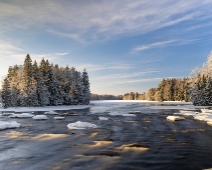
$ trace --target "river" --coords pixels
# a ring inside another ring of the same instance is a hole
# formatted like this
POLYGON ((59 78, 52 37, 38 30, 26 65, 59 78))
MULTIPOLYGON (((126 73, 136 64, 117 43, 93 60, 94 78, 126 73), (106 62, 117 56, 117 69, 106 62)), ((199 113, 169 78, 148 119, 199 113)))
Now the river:
MULTIPOLYGON (((15 129, 9 129, 0 131, 0 169, 3 170, 94 170, 173 170, 198 170, 212 168, 212 127, 203 122, 195 120, 189 117, 182 121, 171 122, 166 120, 167 116, 179 111, 166 109, 162 110, 150 109, 146 108, 147 104, 135 103, 123 105, 95 105, 88 109, 75 110, 77 116, 68 116, 63 120, 54 120, 52 115, 48 115, 49 119, 44 121, 36 121, 30 118, 22 119, 14 118, 14 120, 22 124, 22 127, 15 129), (78 130, 69 130, 66 125, 77 121, 87 122, 96 124, 98 128, 78 130), (136 117, 112 116, 107 113, 117 111, 125 113, 132 110, 142 111, 140 113, 136 113, 136 117), (98 120, 99 115, 109 118, 109 120, 98 120)), ((43 112, 36 112, 33 114, 43 114, 43 112)), ((73 111, 58 111, 60 113, 73 111)), ((4 121, 10 118, 4 117, 4 121)))

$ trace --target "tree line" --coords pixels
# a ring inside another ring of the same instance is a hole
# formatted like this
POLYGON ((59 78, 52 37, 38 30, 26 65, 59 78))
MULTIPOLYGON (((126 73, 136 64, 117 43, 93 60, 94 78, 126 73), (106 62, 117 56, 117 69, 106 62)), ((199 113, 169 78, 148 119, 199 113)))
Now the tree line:
POLYGON ((42 59, 39 66, 36 61, 36 59, 33 63, 29 54, 25 57, 24 65, 9 67, 7 76, 3 79, 2 83, 1 96, 2 104, 5 108, 10 107, 15 107, 19 106, 24 107, 49 106, 68 105, 89 104, 90 100, 90 86, 88 74, 85 68, 82 73, 78 71, 73 67, 69 68, 69 66, 63 67, 59 67, 58 64, 50 64, 48 60, 42 59))

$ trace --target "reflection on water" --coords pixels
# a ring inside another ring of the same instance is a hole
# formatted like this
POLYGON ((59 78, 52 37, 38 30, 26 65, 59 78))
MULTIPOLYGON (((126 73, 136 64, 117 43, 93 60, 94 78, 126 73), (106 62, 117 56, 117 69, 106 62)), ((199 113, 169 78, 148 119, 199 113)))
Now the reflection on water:
MULTIPOLYGON (((118 105, 94 106, 90 109, 76 110, 77 116, 67 116, 65 120, 54 120, 52 115, 48 115, 49 119, 45 121, 36 121, 30 118, 26 119, 12 119, 24 125, 21 128, 8 130, 0 131, 0 169, 13 170, 32 170, 36 169, 57 170, 100 170, 108 169, 123 170, 128 169, 137 170, 146 169, 155 170, 166 169, 178 170, 201 169, 212 168, 212 127, 203 122, 197 121, 187 117, 184 121, 172 122, 166 120, 166 116, 171 114, 177 110, 154 110, 146 109, 144 104, 130 104, 126 105, 118 105), (96 124, 99 127, 95 129, 79 130, 69 130, 66 125, 77 121, 82 121, 96 124), (111 116, 107 113, 117 111, 127 113, 132 110, 142 112, 136 114, 136 117, 111 116), (109 117, 109 120, 105 121, 98 120, 99 116, 109 117)), ((43 114, 41 111, 34 114, 43 114)), ((57 112, 63 113, 62 110, 57 112)), ((4 117, 3 119, 9 119, 4 117)))

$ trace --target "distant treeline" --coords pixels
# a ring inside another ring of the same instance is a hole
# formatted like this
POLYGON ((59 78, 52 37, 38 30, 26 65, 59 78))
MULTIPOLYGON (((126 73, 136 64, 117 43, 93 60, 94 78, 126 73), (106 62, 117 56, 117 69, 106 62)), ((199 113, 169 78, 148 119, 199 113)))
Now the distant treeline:
POLYGON ((91 95, 91 100, 122 100, 123 98, 123 96, 121 95, 117 96, 105 94, 104 95, 92 94, 91 95))
POLYGON ((145 93, 140 94, 136 92, 137 93, 132 92, 130 93, 124 94, 123 99, 126 100, 140 100, 159 101, 189 101, 189 96, 188 98, 189 92, 189 83, 188 78, 181 79, 177 79, 174 78, 170 79, 164 79, 159 83, 157 88, 151 88, 145 93))
POLYGON ((30 55, 27 55, 24 62, 24 65, 9 67, 8 73, 2 82, 1 96, 3 107, 15 107, 20 106, 24 107, 39 106, 47 106, 68 105, 89 104, 90 100, 90 85, 89 81, 88 74, 85 69, 82 73, 78 71, 73 67, 69 68, 68 66, 64 67, 60 67, 56 64, 54 65, 49 63, 49 60, 42 59, 39 66, 36 61, 32 62, 30 55))

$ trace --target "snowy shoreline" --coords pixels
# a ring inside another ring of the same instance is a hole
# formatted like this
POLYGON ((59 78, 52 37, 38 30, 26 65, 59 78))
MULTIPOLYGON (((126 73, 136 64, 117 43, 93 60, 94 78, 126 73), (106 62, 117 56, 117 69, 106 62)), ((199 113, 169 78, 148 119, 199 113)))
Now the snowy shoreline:
POLYGON ((0 108, 0 111, 7 111, 20 112, 24 112, 39 111, 43 111, 58 110, 67 110, 80 109, 84 109, 89 108, 92 106, 90 105, 72 105, 68 106, 64 105, 65 106, 53 106, 37 107, 12 107, 4 109, 5 108, 0 108))

